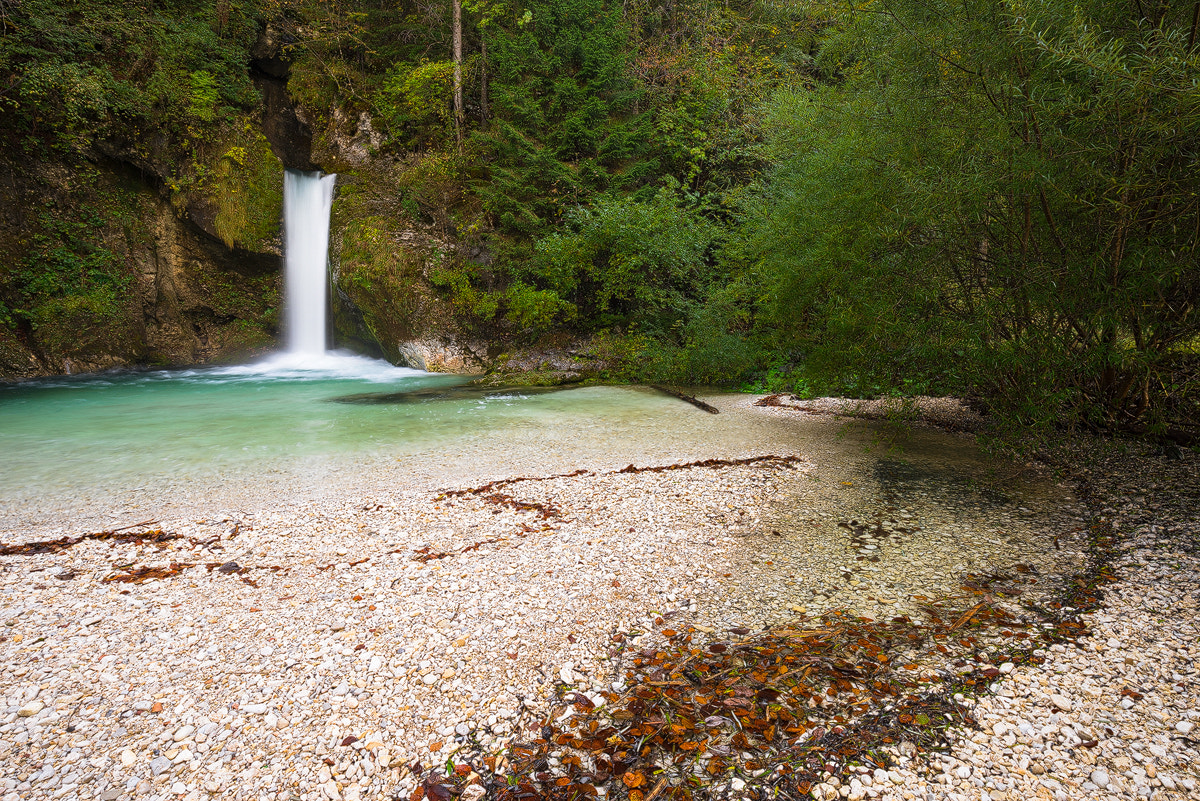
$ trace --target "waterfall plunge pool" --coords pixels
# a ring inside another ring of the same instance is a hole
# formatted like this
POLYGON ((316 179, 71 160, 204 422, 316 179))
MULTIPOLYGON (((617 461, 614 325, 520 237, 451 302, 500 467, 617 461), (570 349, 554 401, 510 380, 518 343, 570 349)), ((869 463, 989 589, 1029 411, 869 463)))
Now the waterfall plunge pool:
POLYGON ((425 373, 366 358, 334 353, 300 358, 285 352, 257 364, 167 371, 121 372, 44 379, 0 386, 0 527, 7 528, 58 510, 77 516, 83 508, 116 515, 122 506, 152 507, 155 502, 230 504, 241 498, 258 503, 289 492, 304 497, 330 496, 352 486, 417 485, 431 488, 483 475, 545 472, 631 459, 670 459, 680 455, 702 458, 738 444, 736 425, 656 392, 638 387, 595 386, 559 391, 470 389, 462 376, 425 373))

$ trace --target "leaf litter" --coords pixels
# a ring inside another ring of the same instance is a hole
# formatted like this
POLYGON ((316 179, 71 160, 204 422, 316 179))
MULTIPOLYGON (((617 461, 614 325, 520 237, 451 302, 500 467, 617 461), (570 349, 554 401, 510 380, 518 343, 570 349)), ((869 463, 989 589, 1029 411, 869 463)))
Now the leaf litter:
POLYGON ((180 535, 160 529, 132 532, 128 530, 152 525, 157 521, 143 521, 143 522, 99 532, 85 533, 75 537, 65 536, 51 540, 9 544, 0 543, 0 556, 21 555, 55 554, 86 541, 96 541, 125 544, 132 543, 139 545, 146 543, 161 545, 174 540, 180 539, 180 535))
MULTIPOLYGON (((953 729, 974 726, 967 698, 992 691, 1005 663, 1041 665, 1044 647, 1087 635, 1082 616, 1100 606, 1103 586, 1117 579, 1111 566, 1116 549, 1112 526, 1101 520, 1090 525, 1091 567, 1067 580, 1051 601, 1014 607, 1010 592, 1001 591, 1015 578, 1012 574, 966 575, 959 595, 940 599, 921 598, 922 621, 903 616, 877 621, 840 610, 757 632, 737 627, 718 640, 693 627, 673 629, 665 616, 656 620, 662 644, 631 653, 620 692, 584 694, 567 685, 558 686, 558 706, 528 728, 528 740, 513 743, 499 756, 461 749, 436 767, 409 766, 419 781, 408 801, 491 798, 501 801, 580 801, 598 797, 636 801, 738 797, 751 799, 802 798, 831 777, 846 778, 858 768, 889 768, 897 752, 916 757, 949 749, 953 729)), ((625 649, 630 639, 620 632, 612 634, 615 647, 625 649)), ((1013 571, 1021 575, 1030 569, 1018 564, 1013 571)))

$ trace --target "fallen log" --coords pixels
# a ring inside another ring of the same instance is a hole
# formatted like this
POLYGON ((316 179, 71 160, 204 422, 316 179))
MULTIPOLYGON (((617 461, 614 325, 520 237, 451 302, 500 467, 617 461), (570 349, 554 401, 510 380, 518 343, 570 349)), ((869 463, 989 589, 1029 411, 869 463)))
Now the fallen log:
POLYGON ((697 398, 669 388, 661 385, 651 384, 650 387, 656 390, 691 404, 711 414, 718 414, 719 410, 715 407, 697 398))

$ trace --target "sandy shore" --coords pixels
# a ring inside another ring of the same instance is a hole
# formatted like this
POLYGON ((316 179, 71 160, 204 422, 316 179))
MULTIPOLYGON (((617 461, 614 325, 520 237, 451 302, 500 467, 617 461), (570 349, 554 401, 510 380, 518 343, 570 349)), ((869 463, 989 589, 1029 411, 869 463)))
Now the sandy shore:
MULTIPOLYGON (((565 683, 593 696, 621 680, 616 633, 648 641, 660 615, 702 631, 770 625, 793 615, 847 607, 871 616, 912 609, 912 597, 951 592, 963 574, 1032 562, 1044 580, 1030 592, 1049 594, 1089 558, 1080 531, 1102 496, 1078 499, 1070 486, 1024 465, 995 464, 961 436, 923 430, 896 444, 883 429, 786 409, 755 408, 744 395, 718 398, 727 435, 706 453, 697 441, 644 456, 630 452, 537 461, 536 451, 513 455, 510 471, 494 460, 437 484, 431 474, 406 483, 393 476, 315 497, 300 492, 213 512, 213 502, 155 508, 152 494, 141 494, 122 523, 153 515, 157 523, 39 553, 0 556, 0 755, 3 798, 387 798, 412 791, 411 762, 440 763, 460 748, 499 750, 547 711, 553 691, 565 683), (785 459, 621 473, 623 464, 662 468, 713 457, 734 460, 769 456, 785 459), (852 525, 861 518, 881 521, 872 534, 852 525)), ((979 707, 984 730, 966 733, 946 762, 901 764, 894 775, 831 783, 816 792, 854 798, 1187 798, 1197 780, 1191 722, 1200 723, 1196 700, 1196 552, 1173 546, 1186 522, 1155 524, 1127 511, 1120 522, 1130 533, 1123 583, 1081 650, 1056 651, 1039 671, 1019 670, 979 707), (1137 704, 1126 709, 1118 687, 1139 686, 1137 704), (1070 710, 1046 707, 1052 695, 1071 700, 1070 710)), ((77 536, 95 528, 60 519, 5 532, 6 545, 77 536)))

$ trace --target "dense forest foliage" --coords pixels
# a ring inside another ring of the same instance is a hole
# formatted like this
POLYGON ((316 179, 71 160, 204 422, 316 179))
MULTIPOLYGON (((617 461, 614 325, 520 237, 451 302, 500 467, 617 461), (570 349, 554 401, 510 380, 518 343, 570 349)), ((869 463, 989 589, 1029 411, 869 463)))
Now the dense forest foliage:
MULTIPOLYGON (((345 174, 337 222, 342 244, 339 286, 382 340, 411 333, 418 283, 452 309, 461 332, 492 343, 584 342, 622 377, 855 395, 957 393, 1021 424, 1076 423, 1194 436, 1199 420, 1200 273, 1195 249, 1200 238, 1200 3, 1033 0, 873 0, 867 3, 771 0, 461 0, 461 59, 454 56, 454 0, 172 0, 161 3, 6 0, 0 6, 0 133, 9 162, 69 164, 81 188, 105 159, 136 167, 181 209, 208 199, 215 233, 230 247, 254 248, 277 234, 278 166, 256 124, 262 101, 250 67, 268 29, 288 64, 287 93, 311 126, 318 151, 342 119, 371 120, 370 165, 320 164, 345 174), (418 229, 422 246, 405 250, 390 244, 418 229)), ((61 319, 100 321, 120 302, 125 270, 95 231, 132 210, 118 192, 92 193, 31 214, 0 270, 0 324, 29 340, 61 319)))

